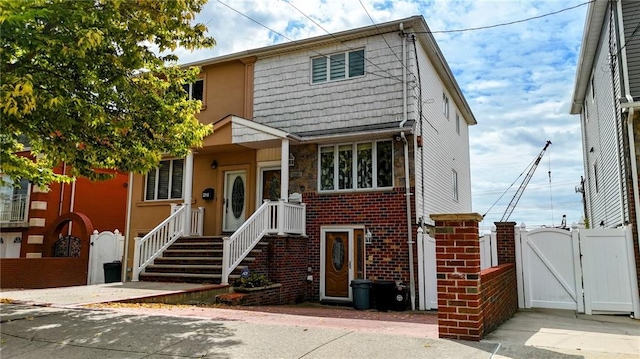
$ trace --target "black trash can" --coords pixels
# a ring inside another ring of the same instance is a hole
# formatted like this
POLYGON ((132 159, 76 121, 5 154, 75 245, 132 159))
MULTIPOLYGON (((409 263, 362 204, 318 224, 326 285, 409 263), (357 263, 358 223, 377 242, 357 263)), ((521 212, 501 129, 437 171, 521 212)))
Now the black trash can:
POLYGON ((393 299, 393 307, 392 305, 394 311, 406 311, 410 304, 410 292, 408 287, 400 285, 395 288, 393 299))
POLYGON ((377 310, 385 312, 392 308, 395 293, 396 285, 395 281, 374 281, 373 285, 376 307, 377 310))
POLYGON ((371 280, 361 279, 355 279, 357 280, 352 280, 350 285, 353 291, 353 305, 355 309, 361 310, 365 310, 370 308, 370 291, 373 282, 371 280))
POLYGON ((105 283, 109 283, 120 282, 122 281, 122 261, 115 261, 108 263, 103 263, 104 275, 105 283))

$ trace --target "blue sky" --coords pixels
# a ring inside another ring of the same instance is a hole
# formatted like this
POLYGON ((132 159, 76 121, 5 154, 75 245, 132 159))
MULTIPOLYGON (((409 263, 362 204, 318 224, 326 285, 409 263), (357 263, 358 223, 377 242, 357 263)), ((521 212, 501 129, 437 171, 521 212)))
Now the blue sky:
POLYGON ((181 64, 235 52, 289 41, 233 11, 222 2, 287 37, 296 40, 359 27, 372 25, 372 20, 379 23, 421 14, 428 23, 478 122, 470 131, 471 175, 474 212, 486 215, 480 229, 487 231, 501 218, 524 175, 515 184, 487 214, 489 208, 529 165, 542 149, 547 140, 553 141, 509 220, 533 227, 559 225, 564 214, 568 223, 579 221, 582 215, 582 196, 574 191, 583 174, 582 153, 579 117, 568 115, 587 8, 586 0, 500 0, 449 1, 373 0, 210 0, 196 20, 205 24, 218 43, 214 49, 190 53, 178 52, 181 64), (452 32, 438 32, 491 26, 511 22, 517 23, 474 31, 452 32), (572 8, 559 13, 523 22, 518 21, 572 8))

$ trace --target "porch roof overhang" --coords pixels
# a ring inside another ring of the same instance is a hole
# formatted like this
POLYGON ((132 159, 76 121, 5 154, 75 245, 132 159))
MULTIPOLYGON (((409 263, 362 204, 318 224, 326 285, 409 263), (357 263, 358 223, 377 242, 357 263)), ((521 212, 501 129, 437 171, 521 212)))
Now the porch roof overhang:
POLYGON ((217 148, 232 149, 238 146, 255 149, 279 147, 283 139, 288 139, 294 142, 299 142, 300 138, 293 134, 259 123, 233 115, 229 115, 213 124, 213 133, 205 138, 202 147, 205 152, 208 149, 217 148))
POLYGON ((413 133, 415 122, 411 120, 406 122, 401 128, 398 122, 393 122, 374 125, 360 126, 356 126, 345 128, 321 130, 295 134, 301 138, 299 142, 306 143, 315 143, 319 144, 328 143, 334 143, 337 141, 351 142, 361 140, 372 140, 386 138, 404 132, 408 132, 413 133))
POLYGON ((600 38, 606 15, 606 10, 609 5, 608 1, 602 1, 598 0, 590 3, 587 12, 580 54, 578 61, 570 114, 581 114, 583 105, 590 79, 600 38))

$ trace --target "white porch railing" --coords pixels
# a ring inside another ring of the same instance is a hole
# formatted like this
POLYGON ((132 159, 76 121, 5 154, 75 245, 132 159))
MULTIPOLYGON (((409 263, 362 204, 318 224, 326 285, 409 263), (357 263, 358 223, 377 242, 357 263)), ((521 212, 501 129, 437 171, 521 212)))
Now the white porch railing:
POLYGON ((269 234, 295 234, 306 235, 306 205, 294 203, 285 202, 281 200, 277 202, 266 201, 229 237, 223 237, 223 251, 222 284, 228 284, 229 275, 251 251, 264 235, 269 234))
MULTIPOLYGON (((135 248, 132 281, 139 281, 139 274, 157 257, 174 242, 184 234, 186 207, 181 205, 172 205, 171 210, 171 215, 142 238, 138 237, 135 238, 135 248)), ((191 211, 191 215, 187 219, 191 221, 191 226, 192 230, 190 235, 203 235, 203 216, 204 208, 200 207, 191 211)))
POLYGON ((28 195, 15 195, 10 198, 4 199, 0 203, 0 222, 21 222, 26 221, 25 215, 26 215, 28 195))
MULTIPOLYGON (((190 234, 188 235, 195 236, 203 236, 204 214, 204 207, 199 207, 191 210, 190 225, 190 234)), ((179 204, 171 204, 171 214, 183 207, 183 205, 179 204)))

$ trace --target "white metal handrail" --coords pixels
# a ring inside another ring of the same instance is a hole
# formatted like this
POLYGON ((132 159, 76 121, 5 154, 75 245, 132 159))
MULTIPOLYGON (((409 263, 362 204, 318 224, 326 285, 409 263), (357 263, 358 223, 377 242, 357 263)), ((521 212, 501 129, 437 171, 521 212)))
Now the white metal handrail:
POLYGON ((142 238, 138 237, 135 238, 135 247, 132 281, 138 281, 140 273, 157 257, 174 242, 184 234, 184 226, 185 206, 180 206, 172 209, 171 215, 142 238))
POLYGON ((288 233, 306 235, 305 212, 306 206, 302 204, 289 203, 282 201, 276 202, 266 201, 229 237, 223 237, 223 255, 222 284, 228 284, 229 275, 242 261, 260 241, 265 234, 283 234, 288 233))
POLYGON ((25 216, 27 207, 27 203, 28 195, 16 195, 12 196, 10 200, 3 200, 0 206, 0 222, 20 222, 25 221, 25 216))

